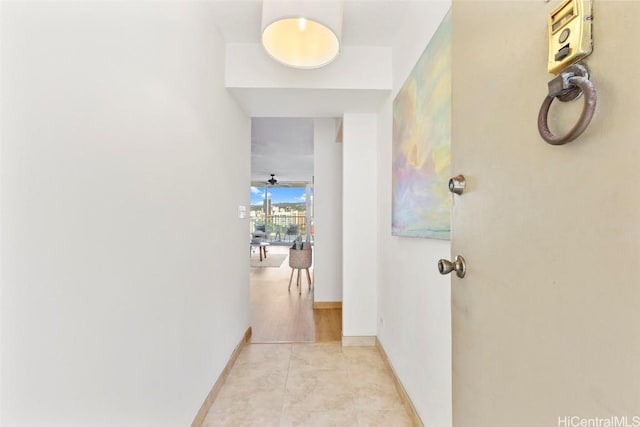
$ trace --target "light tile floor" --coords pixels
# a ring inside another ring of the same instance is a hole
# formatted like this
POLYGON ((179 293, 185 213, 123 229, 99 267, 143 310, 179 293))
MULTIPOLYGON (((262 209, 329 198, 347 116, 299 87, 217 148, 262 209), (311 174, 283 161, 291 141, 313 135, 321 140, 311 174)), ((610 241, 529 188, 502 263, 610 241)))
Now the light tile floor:
POLYGON ((225 426, 378 426, 392 427, 413 426, 412 422, 397 392, 393 379, 376 347, 342 347, 340 343, 311 344, 249 344, 242 350, 204 422, 204 427, 225 426))

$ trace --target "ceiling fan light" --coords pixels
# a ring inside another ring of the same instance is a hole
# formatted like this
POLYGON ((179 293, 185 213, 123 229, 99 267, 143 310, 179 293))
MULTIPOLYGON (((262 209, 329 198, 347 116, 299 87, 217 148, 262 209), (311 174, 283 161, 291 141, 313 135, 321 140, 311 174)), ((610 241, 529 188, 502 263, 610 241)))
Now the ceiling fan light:
POLYGON ((343 5, 341 0, 264 0, 262 14, 262 44, 267 53, 275 60, 285 65, 296 68, 307 69, 322 67, 333 61, 339 54, 342 25, 343 5))

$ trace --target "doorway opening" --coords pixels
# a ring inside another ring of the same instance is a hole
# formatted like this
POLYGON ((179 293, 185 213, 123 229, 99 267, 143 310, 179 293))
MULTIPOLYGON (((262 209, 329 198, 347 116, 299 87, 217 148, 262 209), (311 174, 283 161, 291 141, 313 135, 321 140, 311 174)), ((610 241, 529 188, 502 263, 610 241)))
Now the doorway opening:
POLYGON ((325 320, 328 310, 318 313, 314 312, 315 227, 314 222, 314 118, 253 118, 251 140, 251 202, 249 228, 251 243, 250 302, 251 311, 252 343, 331 341, 341 339, 341 312, 335 316, 337 321, 325 320), (332 326, 336 332, 332 335, 325 330, 332 326), (317 327, 320 316, 323 324, 317 327))
POLYGON ((252 343, 283 342, 315 342, 315 329, 313 311, 314 292, 313 285, 313 218, 312 209, 313 188, 311 183, 278 183, 274 184, 254 182, 251 187, 250 229, 252 238, 250 292, 252 331, 252 343), (293 246, 306 248, 311 264, 307 270, 291 269, 289 260, 293 246))

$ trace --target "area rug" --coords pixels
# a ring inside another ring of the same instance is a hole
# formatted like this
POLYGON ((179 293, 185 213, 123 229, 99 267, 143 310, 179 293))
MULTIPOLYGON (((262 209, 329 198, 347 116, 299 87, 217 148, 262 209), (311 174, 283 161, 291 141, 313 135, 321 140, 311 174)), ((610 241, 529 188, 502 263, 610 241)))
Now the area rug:
POLYGON ((256 253, 251 255, 251 267, 254 268, 266 267, 279 268, 288 255, 286 254, 272 254, 268 253, 266 258, 260 261, 259 254, 256 253))

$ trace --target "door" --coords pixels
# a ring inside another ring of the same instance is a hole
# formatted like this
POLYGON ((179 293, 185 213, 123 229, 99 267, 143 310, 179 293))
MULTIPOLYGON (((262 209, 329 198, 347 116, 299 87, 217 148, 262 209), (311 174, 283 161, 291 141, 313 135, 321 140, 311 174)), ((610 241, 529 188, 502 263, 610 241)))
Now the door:
MULTIPOLYGON (((590 419, 626 416, 627 425, 640 425, 640 397, 640 121, 640 80, 628 74, 640 66, 637 47, 630 42, 640 42, 640 2, 594 0, 594 52, 587 60, 598 95, 597 111, 591 125, 578 140, 563 146, 548 146, 537 133, 536 118, 551 76, 546 71, 547 43, 547 15, 559 2, 527 1, 453 1, 453 92, 452 173, 467 177, 466 193, 454 198, 452 221, 452 255, 463 254, 467 264, 466 278, 452 277, 453 389, 453 427, 610 425, 602 424, 575 424, 590 419)), ((577 119, 583 100, 551 107, 551 125, 558 133, 568 130, 577 119)))

